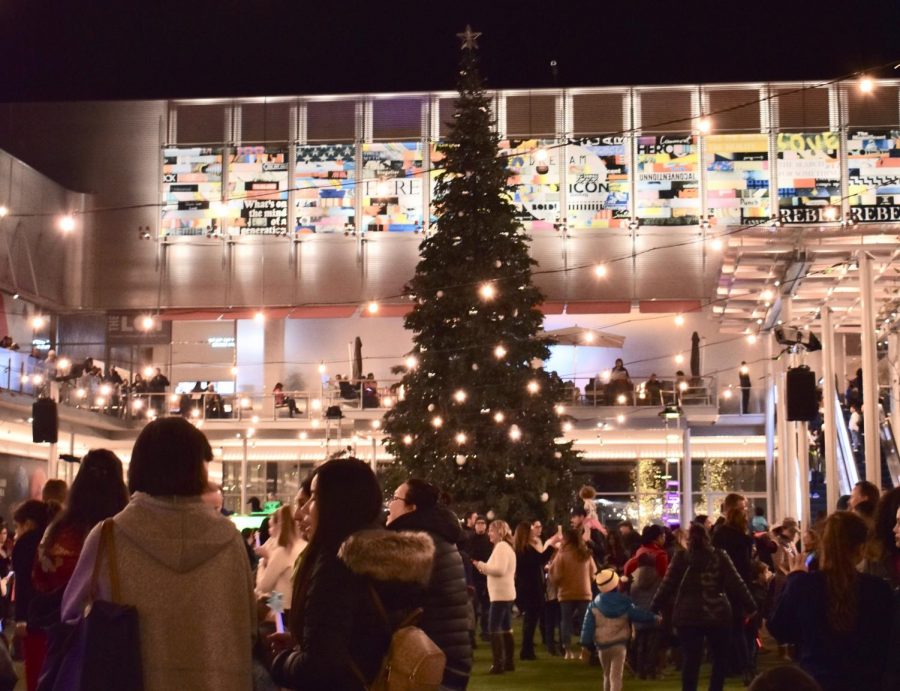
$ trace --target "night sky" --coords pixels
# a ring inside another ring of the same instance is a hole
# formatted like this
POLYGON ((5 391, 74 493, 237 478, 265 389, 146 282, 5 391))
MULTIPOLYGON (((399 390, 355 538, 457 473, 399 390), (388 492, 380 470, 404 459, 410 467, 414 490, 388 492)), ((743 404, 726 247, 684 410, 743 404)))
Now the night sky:
MULTIPOLYGON (((816 2, 625 0, 621 3, 576 1, 454 0, 445 4, 428 0, 355 1, 310 3, 303 0, 120 0, 49 2, 45 0, 0 0, 0 101, 199 97, 430 90, 453 89, 458 43, 454 35, 468 23, 484 34, 480 41, 483 68, 490 88, 647 84, 828 79, 890 61, 900 62, 900 1, 816 2), (558 76, 551 74, 550 60, 558 61, 558 76)), ((876 75, 900 77, 890 66, 876 75)))

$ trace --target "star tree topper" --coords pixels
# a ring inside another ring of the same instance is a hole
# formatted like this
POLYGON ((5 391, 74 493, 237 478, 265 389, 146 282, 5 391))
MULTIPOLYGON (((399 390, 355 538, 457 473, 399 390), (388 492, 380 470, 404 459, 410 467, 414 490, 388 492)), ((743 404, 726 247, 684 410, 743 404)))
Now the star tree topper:
POLYGON ((462 42, 461 49, 478 49, 477 40, 482 34, 481 32, 476 32, 472 31, 471 26, 467 25, 464 32, 455 34, 462 42))

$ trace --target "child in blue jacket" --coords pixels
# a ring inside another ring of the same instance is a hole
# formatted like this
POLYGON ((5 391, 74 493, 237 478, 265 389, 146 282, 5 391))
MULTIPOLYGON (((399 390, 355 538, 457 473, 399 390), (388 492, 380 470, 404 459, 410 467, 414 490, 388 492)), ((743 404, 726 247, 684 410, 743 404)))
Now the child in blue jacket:
POLYGON ((613 569, 602 569, 595 578, 600 593, 590 605, 584 619, 581 637, 582 657, 589 656, 591 646, 595 646, 599 652, 604 678, 604 691, 621 691, 627 644, 630 639, 632 622, 658 623, 660 618, 648 611, 637 608, 628 596, 618 591, 619 577, 613 569))

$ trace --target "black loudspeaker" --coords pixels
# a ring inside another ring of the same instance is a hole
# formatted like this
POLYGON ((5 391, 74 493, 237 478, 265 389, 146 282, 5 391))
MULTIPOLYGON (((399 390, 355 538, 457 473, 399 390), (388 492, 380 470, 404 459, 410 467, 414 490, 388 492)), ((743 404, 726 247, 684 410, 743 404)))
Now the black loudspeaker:
POLYGON ((788 369, 786 377, 787 421, 812 421, 818 418, 818 406, 815 375, 806 365, 788 369))
POLYGON ((47 398, 40 398, 34 402, 32 410, 32 422, 33 442, 38 443, 42 442, 57 443, 58 439, 58 416, 57 403, 51 399, 47 398))

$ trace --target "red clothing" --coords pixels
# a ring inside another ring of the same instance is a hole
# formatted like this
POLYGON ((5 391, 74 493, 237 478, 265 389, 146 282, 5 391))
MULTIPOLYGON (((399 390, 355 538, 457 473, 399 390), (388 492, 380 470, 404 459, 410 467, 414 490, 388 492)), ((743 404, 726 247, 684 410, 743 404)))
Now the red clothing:
POLYGON ((35 561, 32 569, 32 578, 33 586, 36 592, 48 593, 66 586, 73 573, 82 549, 86 534, 81 528, 70 525, 63 525, 56 532, 52 543, 43 540, 39 546, 35 561))
POLYGON ((638 559, 644 554, 649 554, 654 557, 656 570, 661 579, 665 576, 668 566, 668 556, 664 548, 656 544, 642 546, 636 551, 633 557, 626 562, 624 569, 624 575, 628 576, 638 568, 638 559))

